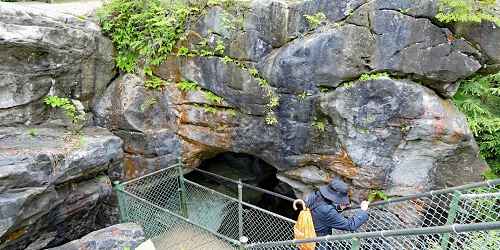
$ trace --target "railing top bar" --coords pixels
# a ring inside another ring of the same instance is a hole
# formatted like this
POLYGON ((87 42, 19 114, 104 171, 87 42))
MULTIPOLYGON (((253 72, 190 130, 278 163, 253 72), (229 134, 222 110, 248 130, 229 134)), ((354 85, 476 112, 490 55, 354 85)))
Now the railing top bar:
POLYGON ((122 183, 120 184, 125 185, 130 184, 145 178, 150 176, 155 175, 162 172, 166 171, 179 166, 180 164, 181 163, 177 163, 170 166, 153 172, 142 176, 122 183))
MULTIPOLYGON (((240 183, 245 187, 248 188, 277 197, 288 201, 293 202, 295 199, 286 196, 278 193, 263 189, 249 184, 244 183, 240 183)), ((192 170, 200 172, 214 177, 219 178, 226 181, 231 182, 235 184, 239 184, 239 182, 230 178, 225 177, 220 175, 196 168, 192 168, 192 170)))
POLYGON ((303 240, 291 240, 275 242, 257 243, 249 244, 248 247, 268 247, 288 245, 293 245, 303 243, 349 240, 355 238, 359 239, 366 238, 387 237, 391 237, 415 235, 435 234, 450 233, 462 233, 474 231, 487 231, 500 229, 500 222, 490 222, 486 223, 464 224, 458 224, 443 226, 430 227, 405 229, 358 233, 353 233, 320 237, 303 240))
POLYGON ((227 237, 211 230, 202 225, 199 225, 167 209, 163 208, 135 195, 126 191, 124 191, 125 194, 131 197, 140 201, 156 208, 169 214, 190 224, 203 229, 207 231, 232 243, 236 245, 240 245, 240 242, 236 240, 227 237))
MULTIPOLYGON (((386 205, 392 203, 415 199, 436 195, 454 192, 455 191, 461 191, 474 188, 481 187, 490 187, 500 185, 500 179, 491 180, 487 181, 474 183, 443 189, 416 194, 395 198, 391 198, 387 200, 379 201, 371 203, 370 206, 373 207, 386 205)), ((355 206, 347 209, 347 210, 358 209, 360 206, 355 206)))

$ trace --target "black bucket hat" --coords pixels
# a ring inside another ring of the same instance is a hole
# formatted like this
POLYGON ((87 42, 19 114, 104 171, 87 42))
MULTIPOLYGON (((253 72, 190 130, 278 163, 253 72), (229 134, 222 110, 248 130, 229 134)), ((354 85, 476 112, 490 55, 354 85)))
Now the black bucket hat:
POLYGON ((332 180, 328 185, 322 186, 319 190, 323 197, 331 201, 336 204, 343 205, 349 205, 350 202, 348 196, 348 185, 340 179, 336 178, 337 179, 332 180))

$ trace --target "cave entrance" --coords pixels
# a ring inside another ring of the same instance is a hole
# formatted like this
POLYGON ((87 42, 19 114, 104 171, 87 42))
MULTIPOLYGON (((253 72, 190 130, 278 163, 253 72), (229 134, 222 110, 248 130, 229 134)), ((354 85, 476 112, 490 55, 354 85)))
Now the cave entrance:
MULTIPOLYGON (((198 168, 209 172, 235 180, 241 179, 241 182, 290 197, 296 199, 295 195, 291 186, 281 181, 276 177, 277 169, 257 157, 247 154, 229 152, 225 152, 214 157, 203 161, 198 168)), ((275 196, 267 194, 245 187, 243 189, 243 201, 294 220, 297 220, 298 212, 293 210, 291 202, 275 196)), ((197 171, 194 171, 185 175, 187 179, 232 197, 238 197, 238 193, 237 186, 233 183, 228 182, 216 177, 211 176, 197 171)))

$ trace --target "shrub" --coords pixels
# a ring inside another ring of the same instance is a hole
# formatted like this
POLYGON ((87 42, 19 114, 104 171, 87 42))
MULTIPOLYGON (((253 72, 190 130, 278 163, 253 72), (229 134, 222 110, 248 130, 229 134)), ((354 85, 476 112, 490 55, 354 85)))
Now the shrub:
POLYGON ((480 148, 481 155, 490 165, 491 171, 487 174, 489 178, 495 175, 500 176, 500 72, 497 73, 485 76, 478 75, 466 80, 462 81, 459 89, 453 100, 455 104, 466 116, 470 128, 475 136, 480 148))
POLYGON ((117 50, 116 63, 119 68, 124 71, 130 73, 135 72, 140 66, 144 68, 147 75, 151 75, 151 71, 149 67, 157 65, 164 61, 171 52, 185 29, 185 23, 189 15, 197 10, 181 4, 174 5, 170 5, 168 9, 163 7, 159 0, 112 0, 103 7, 98 13, 99 18, 103 31, 110 36, 117 50))
POLYGON ((438 14, 435 16, 438 20, 444 23, 461 22, 472 22, 479 23, 484 20, 494 22, 498 26, 500 26, 500 18, 494 14, 493 9, 496 3, 496 0, 439 0, 438 6, 439 10, 438 14))

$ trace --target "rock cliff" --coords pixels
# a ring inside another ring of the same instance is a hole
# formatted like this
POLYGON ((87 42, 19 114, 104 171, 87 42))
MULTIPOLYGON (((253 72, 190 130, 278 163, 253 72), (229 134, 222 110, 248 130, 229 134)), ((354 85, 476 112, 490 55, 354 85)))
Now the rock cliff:
MULTIPOLYGON (((437 1, 433 0, 253 0, 236 15, 233 10, 220 5, 206 8, 199 17, 187 24, 185 40, 179 41, 173 54, 152 72, 169 84, 157 91, 145 88, 145 76, 120 72, 115 68, 113 45, 92 18, 53 8, 0 3, 0 123, 0 208, 0 249, 38 249, 57 246, 112 223, 115 211, 110 180, 127 180, 165 167, 180 159, 190 167, 197 167, 205 160, 225 152, 244 153, 261 159, 278 170, 277 177, 292 186, 297 197, 339 175, 353 187, 352 199, 358 202, 374 190, 383 190, 392 195, 401 195, 479 180, 487 165, 479 158, 478 149, 464 116, 449 99, 458 88, 458 81, 481 70, 498 71, 499 55, 497 42, 500 30, 491 23, 446 26, 436 20, 437 1), (42 101, 46 95, 65 96, 82 105, 88 116, 87 128, 77 135, 70 133, 54 119, 59 117, 42 101), (195 50, 200 43, 225 45, 222 54, 188 56, 177 53, 182 49, 195 50), (279 98, 278 106, 272 108, 278 122, 270 126, 266 120, 271 96, 279 98), (188 90, 179 88, 179 83, 187 81, 197 86, 188 90), (323 13, 324 18, 316 23, 307 18, 323 13)), ((86 245, 85 239, 66 246, 86 245)))

